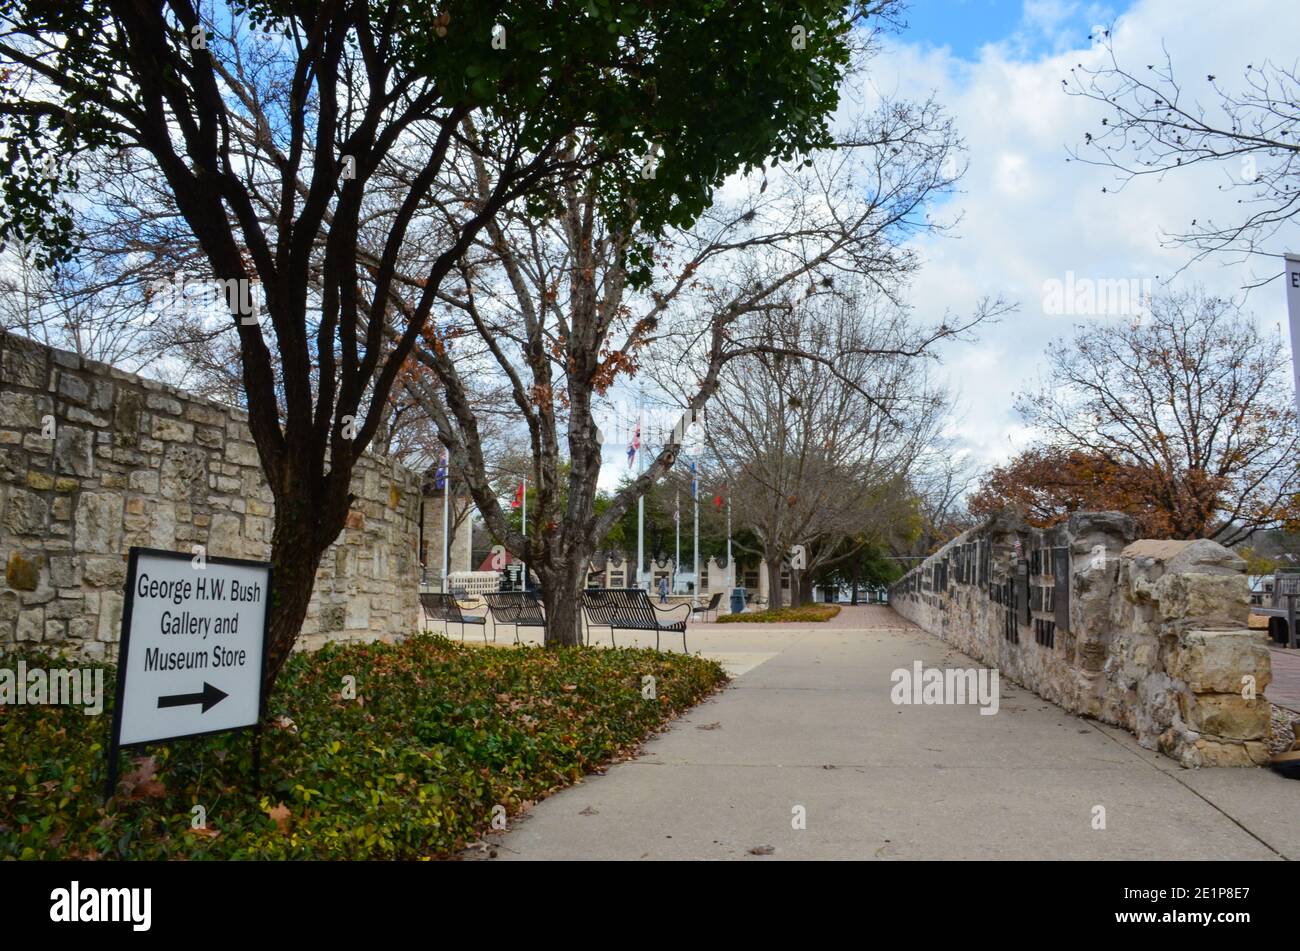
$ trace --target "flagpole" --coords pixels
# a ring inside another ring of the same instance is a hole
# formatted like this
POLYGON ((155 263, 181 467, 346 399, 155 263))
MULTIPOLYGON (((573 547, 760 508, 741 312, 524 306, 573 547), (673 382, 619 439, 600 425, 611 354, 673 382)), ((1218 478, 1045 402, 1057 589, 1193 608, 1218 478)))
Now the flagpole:
POLYGON ((680 524, 680 492, 676 492, 675 509, 676 548, 673 572, 673 593, 677 594, 676 583, 676 576, 679 570, 681 553, 680 524))
MULTIPOLYGON (((644 530, 645 508, 644 492, 638 498, 637 570, 636 577, 636 587, 648 590, 644 582, 644 530)), ((645 434, 642 425, 644 413, 642 392, 642 405, 638 408, 637 437, 640 445, 635 448, 640 455, 638 470, 638 476, 644 473, 645 434)))
POLYGON ((735 579, 735 567, 732 558, 731 515, 731 500, 729 487, 725 487, 727 491, 726 508, 726 548, 728 568, 731 576, 732 582, 730 586, 733 590, 736 586, 735 579))
POLYGON ((450 480, 449 452, 444 449, 443 468, 443 487, 444 495, 442 571, 442 592, 447 594, 450 590, 448 576, 449 570, 450 538, 449 539, 450 525, 449 514, 450 480))
POLYGON ((695 577, 695 582, 693 588, 693 606, 698 606, 702 580, 699 561, 699 516, 698 487, 697 485, 694 502, 694 549, 693 562, 695 577))
POLYGON ((523 488, 521 507, 521 522, 524 540, 524 557, 522 560, 523 569, 521 582, 523 591, 528 591, 527 544, 527 481, 526 477, 522 480, 523 488))

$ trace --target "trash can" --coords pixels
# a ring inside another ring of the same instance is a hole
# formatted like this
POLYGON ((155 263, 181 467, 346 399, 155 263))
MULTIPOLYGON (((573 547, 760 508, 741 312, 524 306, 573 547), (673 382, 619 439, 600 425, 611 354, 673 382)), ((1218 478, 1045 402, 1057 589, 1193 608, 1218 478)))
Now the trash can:
POLYGON ((732 590, 730 601, 731 613, 736 614, 743 613, 746 605, 746 589, 742 587, 737 587, 732 590))

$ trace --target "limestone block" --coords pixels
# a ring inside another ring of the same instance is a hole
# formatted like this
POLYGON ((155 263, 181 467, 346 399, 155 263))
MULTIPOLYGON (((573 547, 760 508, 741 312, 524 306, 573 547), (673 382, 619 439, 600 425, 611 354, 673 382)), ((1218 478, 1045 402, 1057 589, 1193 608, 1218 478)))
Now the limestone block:
POLYGON ((155 416, 151 430, 151 437, 156 440, 174 442, 191 443, 194 439, 194 428, 193 424, 163 416, 155 416))
POLYGON ((0 380, 9 386, 15 386, 41 390, 45 389, 47 378, 47 350, 33 342, 16 336, 5 334, 0 341, 0 380))
POLYGON ((142 416, 144 409, 144 397, 140 393, 119 387, 114 410, 114 438, 117 446, 129 448, 137 446, 141 435, 142 416))
POLYGON ((80 585, 81 580, 79 560, 76 556, 68 555, 56 555, 49 559, 50 580, 52 585, 61 588, 75 587, 80 585))
POLYGON ((138 470, 130 473, 128 479, 128 486, 133 491, 149 495, 156 495, 159 490, 159 472, 147 470, 138 470))
POLYGON ((84 379, 61 370, 58 374, 57 392, 62 398, 78 405, 84 405, 88 404, 91 392, 90 386, 84 379))
POLYGON ((125 584, 127 572, 127 562, 119 555, 93 555, 84 557, 83 578, 86 584, 96 587, 120 588, 125 584))
POLYGON ((1270 733, 1271 705, 1261 697, 1254 700, 1246 700, 1238 693, 1210 694, 1194 694, 1181 693, 1179 697, 1180 714, 1189 728, 1197 732, 1233 740, 1267 740, 1270 733))
POLYGON ((368 629, 370 625, 370 604, 367 598, 353 597, 346 602, 345 627, 350 630, 368 629))
POLYGON ((100 594, 100 607, 98 621, 97 640, 108 643, 115 643, 120 640, 120 636, 123 602, 123 594, 119 592, 106 590, 100 594))
POLYGON ((1242 743, 1225 743, 1209 737, 1201 737, 1194 742, 1199 761, 1196 765, 1210 767, 1241 767, 1264 766, 1269 760, 1268 744, 1263 741, 1250 741, 1242 743))
POLYGON ((78 499, 75 516, 76 545, 79 551, 91 553, 121 553, 124 501, 120 494, 101 492, 83 492, 78 499))
POLYGON ((206 502, 208 488, 207 453, 197 448, 173 443, 168 445, 161 465, 159 490, 163 498, 176 501, 206 502))
POLYGON ((225 457, 227 461, 240 466, 260 466, 260 460, 255 445, 251 442, 229 441, 225 446, 225 457))
POLYGON ((90 640, 94 638, 96 631, 97 619, 93 617, 81 616, 69 620, 67 635, 69 639, 82 640, 90 640))
POLYGON ((10 555, 6 566, 5 579, 10 589, 20 591, 35 591, 39 584, 43 560, 43 555, 26 555, 14 550, 10 555))
POLYGON ((15 639, 19 641, 40 642, 44 634, 44 610, 40 607, 28 607, 21 610, 17 620, 15 635, 15 639))
POLYGON ((1198 693, 1241 693, 1243 688, 1242 677, 1253 677, 1255 689, 1261 694, 1271 681, 1271 661, 1264 634, 1246 629, 1234 631, 1188 631, 1181 634, 1168 659, 1168 669, 1171 676, 1185 682, 1192 691, 1198 693))
POLYGON ((152 547, 169 550, 173 548, 175 543, 177 525, 176 520, 175 505, 171 503, 156 503, 151 509, 150 534, 150 543, 152 547))
POLYGON ((185 407, 184 415, 187 419, 207 426, 224 427, 227 421, 227 415, 220 409, 200 403, 192 402, 185 407))
POLYGON ((90 430, 64 424, 57 427, 54 442, 54 468, 57 473, 79 476, 83 478, 91 476, 93 472, 93 438, 90 430))
POLYGON ((1249 588, 1245 576, 1239 573, 1223 574, 1198 574, 1175 572, 1165 574, 1153 585, 1153 593, 1158 605, 1158 615, 1164 621, 1194 626, 1234 628, 1246 627, 1249 615, 1249 588))
POLYGON ((221 557, 243 557, 242 538, 242 522, 238 516, 227 514, 215 514, 212 520, 212 525, 209 531, 207 547, 209 555, 221 557))
POLYGON ((35 395, 14 390, 0 391, 0 419, 6 426, 38 428, 41 424, 35 395))
POLYGON ((1206 539, 1195 539, 1187 542, 1165 562, 1166 572, 1174 572, 1198 574, 1241 574, 1245 571, 1246 563, 1240 556, 1216 542, 1206 539))
POLYGON ((98 429, 106 429, 110 424, 109 416, 73 406, 68 406, 64 415, 68 421, 85 425, 98 429))
POLYGON ((79 616, 85 608, 79 591, 74 597, 61 597, 51 602, 45 606, 45 614, 47 622, 47 640, 48 638, 48 622, 53 619, 66 620, 79 616))
POLYGON ((4 515, 4 524, 8 531, 15 535, 45 535, 49 522, 49 506, 41 496, 21 488, 13 487, 6 494, 6 501, 4 515))
POLYGON ((164 394, 156 393, 148 393, 146 397, 146 404, 149 409, 173 415, 181 415, 183 408, 182 402, 164 394))

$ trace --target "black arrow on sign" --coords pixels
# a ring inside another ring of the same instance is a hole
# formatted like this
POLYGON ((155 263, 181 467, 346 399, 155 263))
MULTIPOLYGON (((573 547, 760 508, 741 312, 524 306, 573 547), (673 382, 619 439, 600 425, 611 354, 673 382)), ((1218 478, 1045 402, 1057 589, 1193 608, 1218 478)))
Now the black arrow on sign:
POLYGON ((228 694, 204 681, 203 691, 196 693, 160 696, 157 704, 158 708, 163 708, 202 704, 202 714, 206 712, 222 700, 226 698, 228 694))

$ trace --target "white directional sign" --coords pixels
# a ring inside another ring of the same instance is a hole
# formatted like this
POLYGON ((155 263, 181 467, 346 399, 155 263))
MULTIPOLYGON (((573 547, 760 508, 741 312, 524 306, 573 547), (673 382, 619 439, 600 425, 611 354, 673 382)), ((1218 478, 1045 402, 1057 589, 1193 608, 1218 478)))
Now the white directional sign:
POLYGON ((131 549, 115 711, 117 744, 122 746, 252 726, 259 720, 264 649, 270 581, 270 564, 219 558, 194 558, 183 554, 136 548, 131 549))

